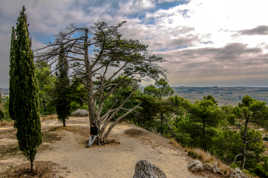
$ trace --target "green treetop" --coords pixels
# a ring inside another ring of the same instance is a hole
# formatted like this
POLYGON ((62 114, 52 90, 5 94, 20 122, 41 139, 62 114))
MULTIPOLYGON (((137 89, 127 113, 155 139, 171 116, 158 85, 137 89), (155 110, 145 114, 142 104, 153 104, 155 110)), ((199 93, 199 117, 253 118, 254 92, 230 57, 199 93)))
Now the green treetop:
POLYGON ((68 62, 65 56, 64 48, 62 46, 60 53, 58 63, 58 72, 56 84, 56 96, 55 100, 56 106, 56 110, 58 115, 58 119, 62 121, 64 128, 66 125, 66 120, 70 114, 70 102, 71 104, 70 95, 70 84, 68 76, 68 71, 69 67, 68 66, 68 62))

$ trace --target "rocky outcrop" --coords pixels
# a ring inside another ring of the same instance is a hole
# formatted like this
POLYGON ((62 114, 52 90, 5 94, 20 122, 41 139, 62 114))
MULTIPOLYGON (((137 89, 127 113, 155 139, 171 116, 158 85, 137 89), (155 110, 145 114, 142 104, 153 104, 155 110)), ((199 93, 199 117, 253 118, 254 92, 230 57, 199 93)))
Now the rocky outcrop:
POLYGON ((204 163, 203 166, 204 170, 206 170, 213 173, 218 174, 222 174, 222 172, 220 168, 218 168, 217 163, 216 161, 214 164, 208 163, 204 163))
POLYGON ((166 176, 164 172, 154 165, 149 162, 150 161, 145 160, 141 160, 137 162, 135 168, 135 172, 133 178, 166 178, 166 176))
POLYGON ((246 178, 249 176, 244 175, 246 174, 242 172, 239 168, 236 168, 231 172, 230 177, 231 178, 246 178))
POLYGON ((219 168, 217 162, 213 163, 204 163, 204 165, 201 161, 197 160, 193 160, 188 164, 188 168, 191 172, 195 172, 208 171, 215 174, 220 175, 225 175, 226 177, 233 178, 247 178, 249 177, 238 168, 232 169, 229 170, 231 171, 227 174, 222 170, 219 168))
POLYGON ((204 167, 201 161, 197 160, 192 160, 190 163, 189 161, 188 168, 191 172, 197 172, 205 170, 204 169, 204 167))
POLYGON ((87 110, 82 109, 78 109, 70 114, 72 115, 70 116, 74 116, 81 117, 88 116, 88 114, 89 114, 87 110))

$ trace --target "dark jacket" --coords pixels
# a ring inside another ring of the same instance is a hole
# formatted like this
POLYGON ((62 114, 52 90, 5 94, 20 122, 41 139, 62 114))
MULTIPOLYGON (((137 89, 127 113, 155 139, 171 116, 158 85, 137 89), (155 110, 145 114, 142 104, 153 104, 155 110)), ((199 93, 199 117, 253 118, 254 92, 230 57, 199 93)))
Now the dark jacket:
POLYGON ((98 135, 99 130, 98 129, 96 126, 92 126, 90 131, 91 133, 91 135, 98 135))

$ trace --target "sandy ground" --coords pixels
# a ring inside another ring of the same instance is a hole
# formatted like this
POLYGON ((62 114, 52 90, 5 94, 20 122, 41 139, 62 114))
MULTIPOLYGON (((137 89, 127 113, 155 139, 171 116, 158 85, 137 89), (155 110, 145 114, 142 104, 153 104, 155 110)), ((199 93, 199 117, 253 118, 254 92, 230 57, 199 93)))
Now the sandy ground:
MULTIPOLYGON (((136 162, 140 160, 147 160, 154 164, 164 171, 168 178, 196 178, 201 176, 194 175, 187 170, 187 164, 189 159, 182 150, 174 148, 169 142, 169 140, 132 125, 124 123, 115 127, 109 137, 121 143, 114 143, 103 146, 94 146, 90 148, 85 147, 87 139, 88 126, 88 122, 87 118, 79 117, 72 117, 67 123, 67 128, 62 130, 61 125, 57 120, 49 120, 42 122, 42 129, 44 133, 43 142, 36 157, 36 161, 43 161, 57 163, 57 174, 52 177, 81 178, 129 178, 133 177, 136 162)), ((28 162, 18 150, 15 134, 15 130, 11 127, 0 128, 0 173, 21 164, 28 162)))

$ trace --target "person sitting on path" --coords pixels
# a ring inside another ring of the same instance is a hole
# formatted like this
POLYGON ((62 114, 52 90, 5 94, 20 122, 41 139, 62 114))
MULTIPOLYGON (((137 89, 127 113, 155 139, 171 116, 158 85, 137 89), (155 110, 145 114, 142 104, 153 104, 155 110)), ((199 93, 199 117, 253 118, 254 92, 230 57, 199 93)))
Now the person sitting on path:
POLYGON ((99 129, 98 128, 95 124, 92 124, 91 128, 90 129, 91 134, 89 138, 88 145, 88 147, 92 146, 94 142, 98 136, 99 129))

